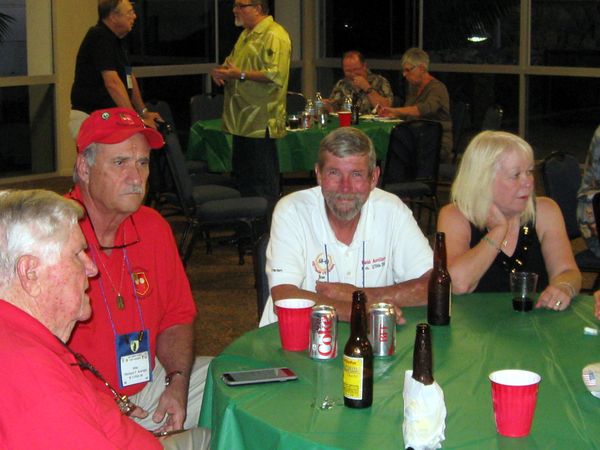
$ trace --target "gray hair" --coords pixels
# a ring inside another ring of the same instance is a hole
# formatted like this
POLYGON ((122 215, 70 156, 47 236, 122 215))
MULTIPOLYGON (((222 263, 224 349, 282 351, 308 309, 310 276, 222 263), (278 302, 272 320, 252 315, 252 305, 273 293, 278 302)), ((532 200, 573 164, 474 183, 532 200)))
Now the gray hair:
MULTIPOLYGON (((520 137, 510 133, 497 131, 485 131, 478 134, 469 144, 462 158, 459 169, 451 190, 451 200, 468 220, 481 230, 485 228, 493 199, 493 185, 495 177, 500 168, 500 162, 507 154, 514 152, 523 155, 533 163, 534 159, 532 147, 520 137)), ((535 202, 533 193, 529 198, 526 208, 521 214, 520 221, 521 225, 535 221, 535 202)))
POLYGON ((401 65, 402 67, 407 63, 411 64, 416 67, 423 64, 425 68, 425 72, 429 70, 429 66, 430 60, 428 54, 420 48, 414 47, 407 50, 404 54, 401 60, 401 65))
POLYGON ((52 264, 57 261, 63 248, 69 240, 72 229, 78 224, 79 218, 83 216, 83 208, 73 200, 65 198, 51 191, 38 189, 34 190, 8 190, 0 191, 0 288, 4 289, 10 286, 14 279, 18 261, 23 255, 30 255, 38 257, 46 264, 52 264))
POLYGON ((99 20, 107 19, 111 12, 116 12, 117 9, 122 0, 98 0, 98 12, 99 20))
MULTIPOLYGON (((86 147, 82 153, 82 155, 86 161, 87 165, 91 167, 91 166, 95 165, 97 155, 100 149, 100 145, 97 143, 93 143, 86 147)), ((77 165, 75 165, 73 169, 73 181, 78 184, 80 180, 79 176, 77 172, 77 165)))
POLYGON ((269 9, 269 4, 268 0, 253 0, 252 3, 253 6, 261 6, 261 10, 264 15, 268 15, 270 10, 269 9))
POLYGON ((369 175, 372 175, 375 169, 377 157, 373 143, 369 137, 363 132, 355 128, 347 127, 340 127, 331 132, 321 141, 318 156, 318 166, 320 170, 323 170, 326 158, 326 153, 330 153, 339 158, 343 158, 353 156, 368 156, 369 162, 369 175))

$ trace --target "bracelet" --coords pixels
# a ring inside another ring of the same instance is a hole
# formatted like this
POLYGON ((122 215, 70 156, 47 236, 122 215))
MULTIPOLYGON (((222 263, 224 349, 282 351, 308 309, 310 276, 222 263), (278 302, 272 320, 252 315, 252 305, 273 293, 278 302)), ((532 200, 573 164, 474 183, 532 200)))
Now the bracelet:
POLYGON ((571 295, 570 298, 572 299, 576 294, 576 290, 573 285, 568 282, 564 281, 562 281, 555 284, 553 285, 556 287, 558 287, 560 285, 564 285, 568 287, 571 291, 571 295))
POLYGON ((499 246, 494 243, 491 239, 487 237, 483 237, 481 240, 481 241, 485 241, 492 245, 500 254, 501 250, 499 246))
POLYGON ((165 386, 169 386, 174 376, 179 375, 183 376, 183 372, 178 370, 177 371, 173 371, 166 375, 165 380, 165 386))

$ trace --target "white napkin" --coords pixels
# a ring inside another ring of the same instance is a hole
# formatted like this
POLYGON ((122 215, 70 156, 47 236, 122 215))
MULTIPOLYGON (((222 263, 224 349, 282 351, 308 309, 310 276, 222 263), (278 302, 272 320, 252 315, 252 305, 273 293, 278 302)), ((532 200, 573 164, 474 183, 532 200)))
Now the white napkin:
POLYGON ((412 378, 412 370, 406 370, 403 394, 404 402, 404 413, 403 432, 405 448, 411 447, 415 450, 432 450, 442 448, 441 443, 445 438, 444 432, 445 426, 446 410, 443 391, 436 381, 427 387, 412 378))

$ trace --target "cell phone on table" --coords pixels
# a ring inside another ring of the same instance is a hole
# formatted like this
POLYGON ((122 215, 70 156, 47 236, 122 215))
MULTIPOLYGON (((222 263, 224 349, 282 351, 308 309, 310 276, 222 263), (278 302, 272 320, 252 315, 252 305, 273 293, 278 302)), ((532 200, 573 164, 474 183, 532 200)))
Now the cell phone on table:
POLYGON ((280 382, 296 380, 298 377, 292 370, 286 367, 281 367, 277 368, 272 368, 251 370, 222 373, 221 378, 226 384, 234 386, 239 385, 257 384, 275 382, 280 382))

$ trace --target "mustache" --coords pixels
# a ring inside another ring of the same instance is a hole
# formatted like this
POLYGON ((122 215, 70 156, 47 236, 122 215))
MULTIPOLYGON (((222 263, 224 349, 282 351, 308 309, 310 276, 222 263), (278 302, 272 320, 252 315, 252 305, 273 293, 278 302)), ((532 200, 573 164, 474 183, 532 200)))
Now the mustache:
POLYGON ((119 193, 120 195, 135 194, 143 194, 144 192, 143 188, 140 186, 132 186, 124 190, 119 193))

